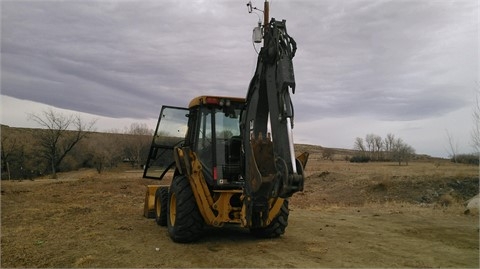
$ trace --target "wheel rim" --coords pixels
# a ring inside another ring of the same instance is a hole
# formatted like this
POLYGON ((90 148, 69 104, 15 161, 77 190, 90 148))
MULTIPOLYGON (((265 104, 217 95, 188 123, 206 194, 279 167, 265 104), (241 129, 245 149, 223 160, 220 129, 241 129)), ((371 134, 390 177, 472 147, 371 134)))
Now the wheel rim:
POLYGON ((171 193, 170 201, 169 212, 170 222, 173 227, 175 225, 176 213, 176 198, 175 193, 171 193))

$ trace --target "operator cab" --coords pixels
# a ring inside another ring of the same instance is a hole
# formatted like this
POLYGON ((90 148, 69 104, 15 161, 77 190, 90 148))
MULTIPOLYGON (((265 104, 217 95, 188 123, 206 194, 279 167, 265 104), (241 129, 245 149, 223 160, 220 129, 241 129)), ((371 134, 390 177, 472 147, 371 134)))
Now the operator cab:
POLYGON ((243 186, 242 170, 242 142, 240 130, 240 116, 245 104, 245 99, 240 98, 209 96, 199 96, 191 100, 188 109, 176 107, 163 106, 161 110, 154 137, 144 172, 144 178, 162 179, 168 170, 175 167, 173 153, 174 147, 188 147, 196 154, 202 165, 204 177, 209 185, 216 189, 224 189, 239 188, 243 186))
POLYGON ((240 134, 240 115, 245 103, 244 99, 240 98, 222 97, 202 96, 192 100, 189 106, 190 110, 189 121, 191 125, 189 127, 188 139, 194 152, 196 152, 199 159, 202 164, 205 178, 209 185, 221 188, 239 187, 243 185, 243 179, 241 176, 241 151, 242 142, 240 134))

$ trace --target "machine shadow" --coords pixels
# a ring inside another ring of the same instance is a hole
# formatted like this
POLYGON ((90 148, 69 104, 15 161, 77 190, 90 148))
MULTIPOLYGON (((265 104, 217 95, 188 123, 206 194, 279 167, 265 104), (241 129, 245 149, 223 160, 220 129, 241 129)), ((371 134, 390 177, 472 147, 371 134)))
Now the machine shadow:
POLYGON ((235 243, 242 242, 255 242, 265 240, 272 240, 270 239, 265 239, 259 238, 255 236, 250 233, 249 229, 240 227, 237 225, 231 224, 227 224, 220 228, 206 227, 203 233, 203 236, 198 240, 197 244, 208 243, 220 243, 237 242, 235 243))

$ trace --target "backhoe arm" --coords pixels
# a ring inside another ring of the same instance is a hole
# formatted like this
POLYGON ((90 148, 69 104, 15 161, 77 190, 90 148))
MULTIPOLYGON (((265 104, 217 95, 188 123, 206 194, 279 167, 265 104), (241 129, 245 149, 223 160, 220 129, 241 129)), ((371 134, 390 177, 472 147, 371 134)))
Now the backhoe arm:
POLYGON ((256 71, 250 83, 246 101, 246 108, 242 117, 241 127, 244 140, 243 145, 245 156, 245 189, 247 205, 247 216, 252 217, 260 226, 268 214, 269 204, 272 198, 288 198, 298 191, 302 191, 304 182, 303 167, 307 160, 309 154, 303 155, 301 162, 295 158, 292 133, 294 113, 290 92, 295 93, 295 83, 292 59, 296 50, 296 43, 287 33, 285 20, 279 21, 272 19, 265 29, 264 38, 264 44, 258 56, 256 71), (267 131, 267 126, 270 119, 271 136, 267 131))

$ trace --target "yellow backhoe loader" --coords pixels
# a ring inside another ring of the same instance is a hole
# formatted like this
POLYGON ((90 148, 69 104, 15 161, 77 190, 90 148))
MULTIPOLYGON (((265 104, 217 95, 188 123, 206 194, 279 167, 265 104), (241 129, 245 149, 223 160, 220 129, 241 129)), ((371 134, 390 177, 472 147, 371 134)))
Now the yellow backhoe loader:
MULTIPOLYGON (((283 234, 288 224, 288 199, 296 192, 303 190, 304 176, 303 171, 308 159, 308 152, 295 157, 292 133, 294 112, 289 92, 295 93, 295 84, 292 59, 296 50, 296 43, 287 33, 285 21, 268 20, 268 0, 264 6, 265 19, 262 31, 263 45, 258 56, 256 71, 250 83, 246 98, 213 96, 200 96, 192 99, 187 108, 162 106, 145 169, 143 178, 163 179, 169 170, 174 175, 170 185, 148 185, 145 197, 144 216, 153 217, 159 225, 168 227, 168 233, 173 241, 186 243, 197 240, 201 236, 204 226, 222 227, 225 223, 233 223, 249 229, 255 235, 261 237, 277 237, 283 234)), ((249 12, 252 7, 249 2, 249 12)))

